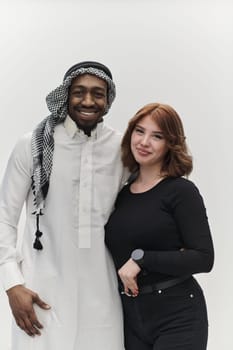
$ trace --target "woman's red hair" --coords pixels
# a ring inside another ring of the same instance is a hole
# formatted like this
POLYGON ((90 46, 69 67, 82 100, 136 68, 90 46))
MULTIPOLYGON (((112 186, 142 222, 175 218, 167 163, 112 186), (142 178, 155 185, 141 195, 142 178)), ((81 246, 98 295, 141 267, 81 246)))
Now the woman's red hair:
POLYGON ((138 165, 131 151, 131 136, 133 131, 140 120, 149 115, 154 120, 161 130, 166 141, 167 141, 168 151, 163 161, 161 172, 171 177, 188 176, 192 170, 192 158, 188 151, 181 119, 175 110, 169 105, 157 103, 152 103, 142 107, 129 122, 122 140, 122 160, 124 165, 129 168, 130 171, 135 171, 138 169, 138 165))

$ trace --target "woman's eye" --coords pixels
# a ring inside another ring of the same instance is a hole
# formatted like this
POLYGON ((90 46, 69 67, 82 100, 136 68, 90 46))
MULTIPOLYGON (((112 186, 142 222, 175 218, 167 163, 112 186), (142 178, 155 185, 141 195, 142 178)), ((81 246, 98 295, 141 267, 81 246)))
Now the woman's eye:
POLYGON ((160 134, 155 134, 153 135, 154 139, 159 140, 163 139, 163 136, 160 134))
POLYGON ((139 128, 136 127, 135 130, 136 133, 141 134, 143 133, 143 130, 139 128))

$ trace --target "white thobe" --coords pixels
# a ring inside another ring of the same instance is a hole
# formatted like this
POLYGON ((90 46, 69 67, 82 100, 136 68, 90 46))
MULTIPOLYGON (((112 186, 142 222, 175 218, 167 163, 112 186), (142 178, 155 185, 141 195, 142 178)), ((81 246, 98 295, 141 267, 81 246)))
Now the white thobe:
POLYGON ((15 285, 22 284, 39 294, 42 299, 51 306, 51 310, 43 310, 35 305, 39 321, 44 325, 41 336, 30 337, 13 323, 12 350, 123 350, 123 332, 121 308, 114 267, 104 243, 104 226, 113 207, 117 193, 126 179, 120 158, 120 147, 121 135, 101 122, 88 138, 68 116, 63 124, 56 126, 54 136, 55 146, 50 184, 43 216, 40 216, 40 229, 43 233, 41 240, 44 249, 40 251, 33 249, 33 243, 35 236, 35 219, 32 192, 30 188, 32 171, 31 134, 26 135, 18 142, 11 155, 3 181, 0 200, 0 278, 6 290, 15 285), (26 220, 24 233, 17 234, 17 226, 23 204, 26 200, 26 220), (22 243, 21 249, 16 248, 19 238, 22 243))

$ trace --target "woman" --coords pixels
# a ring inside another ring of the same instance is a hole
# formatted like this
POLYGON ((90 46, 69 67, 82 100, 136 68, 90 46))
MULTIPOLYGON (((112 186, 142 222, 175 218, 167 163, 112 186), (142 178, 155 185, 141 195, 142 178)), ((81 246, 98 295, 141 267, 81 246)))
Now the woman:
POLYGON ((135 175, 132 180, 122 189, 116 201, 115 210, 112 214, 106 226, 106 243, 112 255, 118 274, 124 314, 125 338, 125 344, 126 350, 205 350, 207 344, 208 324, 205 300, 200 286, 192 275, 201 272, 209 272, 213 265, 214 254, 212 241, 205 209, 201 195, 195 185, 183 176, 188 176, 192 170, 192 158, 188 153, 182 123, 176 111, 168 105, 153 103, 141 108, 130 121, 122 142, 122 156, 123 162, 135 175))

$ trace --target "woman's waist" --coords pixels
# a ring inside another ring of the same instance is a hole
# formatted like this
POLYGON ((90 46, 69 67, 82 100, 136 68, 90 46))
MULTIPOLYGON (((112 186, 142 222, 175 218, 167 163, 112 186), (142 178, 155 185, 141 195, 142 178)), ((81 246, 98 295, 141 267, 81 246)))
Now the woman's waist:
POLYGON ((139 287, 142 287, 146 285, 154 284, 158 284, 163 283, 167 281, 179 278, 187 277, 191 277, 191 275, 187 276, 182 275, 178 276, 174 276, 166 274, 158 273, 152 273, 145 271, 141 271, 137 278, 137 283, 139 287))
MULTIPOLYGON (((156 291, 164 290, 175 286, 184 282, 188 280, 193 279, 192 275, 172 276, 166 276, 164 275, 160 276, 148 275, 146 276, 141 276, 139 277, 137 282, 139 290, 139 294, 147 294, 152 293, 156 291)), ((119 284, 119 289, 121 294, 124 294, 124 288, 121 282, 119 284)))

